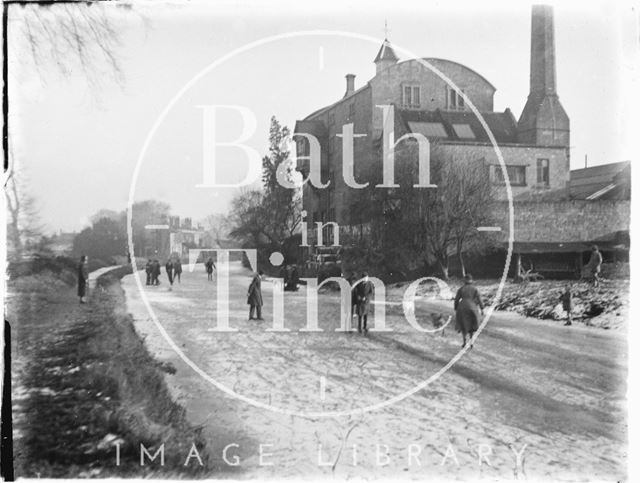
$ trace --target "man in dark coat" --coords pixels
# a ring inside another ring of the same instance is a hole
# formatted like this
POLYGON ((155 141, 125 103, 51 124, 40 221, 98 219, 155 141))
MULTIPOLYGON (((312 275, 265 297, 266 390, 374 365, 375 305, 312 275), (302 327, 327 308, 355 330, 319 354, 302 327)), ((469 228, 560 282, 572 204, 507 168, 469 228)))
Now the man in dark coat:
POLYGON ((456 321, 455 326, 457 331, 462 333, 463 339, 462 347, 465 348, 467 333, 471 341, 474 333, 478 330, 480 316, 483 312, 484 308, 482 300, 478 290, 472 283, 473 279, 471 275, 467 274, 464 279, 464 284, 457 292, 454 302, 454 309, 456 313, 456 321))
POLYGON ((161 273, 160 262, 156 259, 155 259, 152 264, 152 284, 154 285, 158 285, 160 284, 159 279, 159 277, 161 273))
POLYGON ((175 279, 176 277, 178 281, 180 284, 181 280, 182 267, 180 259, 176 259, 173 263, 174 275, 175 279))
POLYGON ((367 323, 368 315, 370 307, 370 300, 373 295, 374 289, 373 284, 369 280, 368 274, 366 272, 362 274, 363 279, 356 287, 356 297, 358 321, 358 332, 360 333, 364 330, 365 334, 368 332, 367 323))
POLYGON ((600 253, 597 245, 593 245, 590 259, 587 265, 587 267, 591 276, 594 286, 597 287, 599 286, 599 275, 601 270, 601 266, 603 261, 602 254, 600 253))
POLYGON ((355 313, 356 313, 357 307, 357 287, 355 288, 354 289, 353 284, 357 281, 356 277, 354 273, 351 273, 346 279, 351 287, 351 318, 353 318, 355 313))
POLYGON ((173 267, 173 263, 171 259, 168 259, 167 263, 165 264, 165 268, 171 287, 173 284, 174 275, 173 272, 174 268, 173 267))
POLYGON ((88 265, 87 267, 88 260, 87 256, 83 255, 80 260, 77 276, 78 276, 78 294, 80 303, 82 304, 86 303, 85 298, 88 285, 88 265))
POLYGON ((261 290, 261 282, 263 271, 260 270, 253 278, 249 287, 247 295, 247 303, 250 307, 249 320, 254 320, 253 314, 256 313, 255 320, 263 320, 261 313, 263 301, 261 290))
POLYGON ((152 281, 152 261, 149 259, 146 264, 145 270, 146 272, 146 285, 151 285, 152 281))

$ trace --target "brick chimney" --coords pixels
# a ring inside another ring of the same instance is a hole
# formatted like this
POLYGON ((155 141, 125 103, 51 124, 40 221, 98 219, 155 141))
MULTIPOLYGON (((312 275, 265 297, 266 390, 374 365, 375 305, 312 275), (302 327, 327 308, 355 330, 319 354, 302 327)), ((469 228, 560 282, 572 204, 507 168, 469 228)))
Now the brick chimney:
POLYGON ((569 146, 569 138, 570 130, 569 119, 559 100, 556 89, 555 53, 553 14, 552 7, 548 5, 532 5, 531 28, 530 88, 526 105, 518 122, 518 141, 523 143, 547 146, 569 146))
POLYGON ((346 91, 344 97, 346 97, 353 93, 355 90, 355 75, 353 74, 348 74, 344 77, 346 77, 346 91))

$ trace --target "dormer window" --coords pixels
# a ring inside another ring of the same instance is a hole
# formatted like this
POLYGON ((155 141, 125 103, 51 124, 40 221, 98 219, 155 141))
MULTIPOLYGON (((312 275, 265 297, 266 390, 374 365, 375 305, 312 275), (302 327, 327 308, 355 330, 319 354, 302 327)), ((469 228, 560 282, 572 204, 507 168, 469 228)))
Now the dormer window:
POLYGON ((419 85, 403 85, 402 92, 402 106, 406 108, 413 108, 417 109, 420 108, 420 104, 421 94, 419 85))
MULTIPOLYGON (((460 94, 454 89, 448 86, 447 85, 446 98, 446 106, 447 110, 460 111, 465 110, 465 104, 464 99, 461 94, 460 94)), ((464 90, 461 91, 464 93, 464 90)))

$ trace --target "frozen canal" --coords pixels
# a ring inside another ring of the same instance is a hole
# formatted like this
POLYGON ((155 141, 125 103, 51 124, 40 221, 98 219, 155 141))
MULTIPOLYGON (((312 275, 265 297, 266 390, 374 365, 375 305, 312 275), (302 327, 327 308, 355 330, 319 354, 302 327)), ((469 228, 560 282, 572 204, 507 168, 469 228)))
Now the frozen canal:
MULTIPOLYGON (((220 472, 233 472, 234 477, 262 478, 295 476, 382 477, 511 478, 519 476, 573 480, 579 475, 589 479, 622 479, 626 470, 625 440, 626 344, 623 334, 528 319, 512 314, 495 314, 473 348, 437 380, 406 398, 371 411, 327 417, 316 413, 329 412, 343 413, 380 404, 414 388, 435 373, 459 351, 460 337, 450 326, 444 335, 418 333, 405 322, 399 306, 387 306, 387 324, 394 332, 361 335, 338 332, 339 298, 334 294, 319 295, 320 332, 299 332, 306 324, 306 288, 285 295, 285 326, 290 332, 267 332, 272 324, 272 283, 263 281, 264 322, 248 321, 246 294, 251 275, 237 263, 231 264, 229 322, 238 332, 223 333, 209 330, 216 326, 216 282, 209 282, 201 264, 193 273, 183 272, 182 282, 170 290, 164 273, 160 287, 144 287, 151 305, 168 336, 208 380, 176 354, 149 316, 132 275, 123 280, 129 310, 152 355, 178 370, 165 378, 177 400, 186 408, 189 421, 203 428, 209 458, 220 472), (212 380, 245 399, 240 399, 214 386, 212 380), (250 404, 249 400, 278 411, 250 404)), ((429 309, 451 315, 450 303, 433 302, 429 309)))

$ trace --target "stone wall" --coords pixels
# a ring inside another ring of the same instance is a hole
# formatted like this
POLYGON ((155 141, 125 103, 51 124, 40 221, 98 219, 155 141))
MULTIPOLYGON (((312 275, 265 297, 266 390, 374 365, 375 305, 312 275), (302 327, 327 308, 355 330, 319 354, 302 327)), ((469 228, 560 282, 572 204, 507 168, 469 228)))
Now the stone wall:
MULTIPOLYGON (((618 231, 628 231, 630 223, 630 200, 602 200, 598 201, 573 200, 557 202, 526 202, 514 203, 514 242, 587 242, 597 240, 618 231)), ((508 212, 507 203, 498 203, 492 207, 497 226, 502 226, 501 239, 507 241, 508 231, 508 212)))

